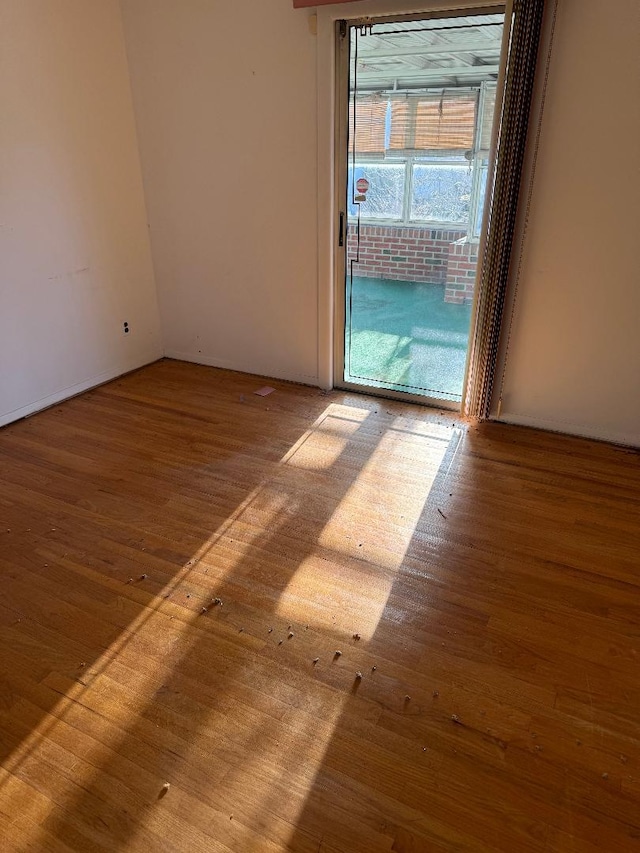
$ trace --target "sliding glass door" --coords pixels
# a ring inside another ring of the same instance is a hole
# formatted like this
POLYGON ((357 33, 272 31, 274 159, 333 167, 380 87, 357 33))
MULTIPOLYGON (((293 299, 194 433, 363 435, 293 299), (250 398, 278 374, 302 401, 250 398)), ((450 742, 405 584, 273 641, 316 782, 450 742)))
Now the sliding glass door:
POLYGON ((338 35, 340 135, 338 163, 341 261, 337 316, 336 385, 373 390, 459 408, 463 398, 484 211, 491 171, 491 149, 503 39, 504 13, 500 7, 472 16, 455 14, 419 19, 342 24, 338 35))

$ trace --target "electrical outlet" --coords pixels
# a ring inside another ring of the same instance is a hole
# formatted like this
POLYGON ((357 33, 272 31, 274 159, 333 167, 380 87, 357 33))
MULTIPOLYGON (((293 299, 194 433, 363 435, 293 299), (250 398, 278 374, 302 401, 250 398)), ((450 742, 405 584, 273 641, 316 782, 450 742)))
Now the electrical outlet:
POLYGON ((130 332, 130 327, 128 322, 126 320, 123 324, 123 331, 125 335, 129 334, 130 332))

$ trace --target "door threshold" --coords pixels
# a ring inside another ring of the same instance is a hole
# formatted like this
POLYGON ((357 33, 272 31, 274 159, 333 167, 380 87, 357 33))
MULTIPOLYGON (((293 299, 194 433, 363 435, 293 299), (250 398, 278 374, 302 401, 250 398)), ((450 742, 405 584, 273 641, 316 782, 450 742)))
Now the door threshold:
POLYGON ((454 401, 397 391, 381 387, 369 386, 346 382, 334 383, 334 390, 339 390, 353 392, 363 395, 409 403, 427 408, 441 409, 461 415, 461 402, 454 401))

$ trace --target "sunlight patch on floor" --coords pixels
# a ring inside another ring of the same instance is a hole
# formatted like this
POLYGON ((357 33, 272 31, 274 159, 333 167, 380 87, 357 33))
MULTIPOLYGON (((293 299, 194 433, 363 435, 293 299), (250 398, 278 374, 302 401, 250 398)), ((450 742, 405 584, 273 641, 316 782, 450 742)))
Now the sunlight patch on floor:
MULTIPOLYGON (((286 618, 299 618, 299 603, 319 593, 334 600, 338 608, 348 600, 367 600, 359 609, 358 631, 364 640, 372 637, 383 614, 397 571, 401 566, 448 448, 452 433, 450 428, 433 424, 423 432, 408 431, 404 420, 397 429, 395 419, 383 432, 373 453, 363 464, 357 477, 348 489, 318 538, 318 554, 325 558, 319 561, 314 554, 301 563, 278 602, 278 614, 286 618), (367 506, 367 514, 354 521, 354 506, 367 506), (387 546, 390 528, 394 531, 394 546, 392 551, 387 546), (420 459, 420 466, 415 465, 416 457, 420 459)), ((322 441, 311 435, 306 442, 306 452, 312 459, 316 442, 322 441)))
MULTIPOLYGON (((252 835, 251 825, 269 815, 261 832, 286 845, 324 760, 336 726, 351 694, 309 679, 290 656, 275 659, 263 652, 269 636, 248 632, 237 642, 237 627, 223 620, 216 624, 216 642, 227 643, 231 658, 221 664, 217 702, 196 708, 179 704, 181 678, 192 678, 206 651, 207 635, 201 629, 199 608, 194 613, 173 597, 187 581, 197 585, 204 569, 215 566, 217 548, 224 546, 224 568, 215 570, 216 587, 227 578, 240 578, 251 562, 251 550, 275 544, 286 556, 287 525, 313 524, 316 504, 309 506, 298 469, 310 470, 330 479, 327 495, 342 495, 335 506, 320 494, 317 541, 310 538, 309 548, 275 602, 273 617, 298 623, 303 620, 320 636, 344 634, 348 627, 331 615, 335 608, 358 614, 357 629, 364 644, 373 637, 386 608, 389 595, 456 430, 449 426, 403 417, 371 419, 372 409, 331 404, 262 482, 255 487, 152 600, 142 609, 110 647, 76 676, 52 673, 43 685, 59 693, 61 699, 18 746, 4 768, 19 777, 21 768, 36 767, 52 741, 64 744, 78 709, 88 709, 102 720, 99 739, 93 731, 81 734, 82 755, 71 768, 58 768, 70 806, 94 787, 104 765, 108 767, 131 733, 167 725, 167 737, 172 736, 172 715, 186 714, 196 729, 185 750, 200 759, 214 737, 230 760, 208 787, 209 806, 222 813, 235 801, 233 833, 252 835), (225 682, 252 698, 224 708, 225 682), (302 704, 286 696, 296 690, 302 704), (387 544, 390 529, 394 534, 392 550, 387 544), (279 679, 280 667, 287 668, 284 680, 279 679), (282 816, 282 798, 286 799, 286 818, 282 816), (321 719, 314 711, 315 704, 322 708, 321 719), (279 685, 280 695, 272 692, 271 685, 279 685), (366 423, 366 437, 357 435, 366 423), (323 510, 332 512, 323 524, 323 510), (287 708, 295 712, 286 723, 287 708)), ((162 833, 164 807, 156 808, 157 791, 165 779, 153 779, 139 806, 140 821, 129 845, 145 843, 145 833, 162 833)), ((54 830, 58 806, 47 800, 36 816, 46 830, 50 810, 54 830)), ((180 795, 179 780, 171 802, 180 795)))
POLYGON ((337 404, 330 404, 325 411, 283 457, 282 463, 310 470, 320 470, 329 468, 339 459, 350 439, 358 430, 371 413, 369 409, 349 407, 337 404))

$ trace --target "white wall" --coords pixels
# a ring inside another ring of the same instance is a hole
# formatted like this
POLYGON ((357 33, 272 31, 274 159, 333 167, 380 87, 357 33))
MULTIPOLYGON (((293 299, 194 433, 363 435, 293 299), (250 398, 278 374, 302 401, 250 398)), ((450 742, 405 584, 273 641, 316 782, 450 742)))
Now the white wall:
POLYGON ((162 354, 157 306, 120 9, 117 0, 0 0, 0 424, 16 419, 85 388, 157 358, 162 354), (124 337, 123 321, 130 323, 131 334, 124 337))
POLYGON ((292 10, 291 0, 228 2, 208 0, 123 0, 122 4, 133 85, 166 354, 174 357, 312 383, 317 380, 316 43, 308 29, 308 12, 292 10))
POLYGON ((640 227, 640 9, 637 0, 560 0, 533 192, 529 226, 525 237, 512 334, 504 377, 502 420, 640 445, 640 255, 638 234, 640 227))
MULTIPOLYGON (((329 224, 317 221, 317 136, 329 145, 330 131, 317 122, 317 47, 322 75, 328 74, 330 27, 321 28, 321 45, 308 29, 309 12, 292 10, 290 0, 227 2, 208 0, 122 0, 142 155, 166 353, 178 357, 307 382, 318 380, 318 328, 326 341, 328 276, 318 280, 318 243, 327 251, 329 224)), ((118 0, 0 0, 0 169, 0 424, 160 356, 162 351, 118 0), (129 337, 121 332, 125 319, 132 325, 129 337)), ((638 16, 636 0, 617 0, 615 15, 606 0, 560 0, 543 124, 504 380, 502 420, 640 444, 640 291, 635 232, 640 221, 637 156, 640 131, 638 16)), ((345 12, 360 14, 381 7, 379 2, 345 5, 345 12)), ((390 0, 384 8, 411 6, 390 0)))
MULTIPOLYGON (((318 41, 308 31, 309 11, 291 9, 291 0, 122 0, 139 132, 166 351, 178 357, 313 383, 318 375, 317 342, 329 352, 330 267, 324 260, 331 242, 331 220, 315 211, 330 211, 329 192, 322 173, 330 163, 330 63, 332 6, 322 8, 318 41), (316 186, 317 162, 321 162, 320 198, 316 186), (320 124, 315 104, 318 82, 320 95, 320 124)), ((635 232, 638 226, 638 65, 636 0, 616 0, 614 12, 607 0, 561 0, 539 157, 505 379, 502 416, 505 420, 639 444, 640 295, 635 232)), ((345 5, 343 15, 415 7, 413 0, 381 0, 345 5)))

